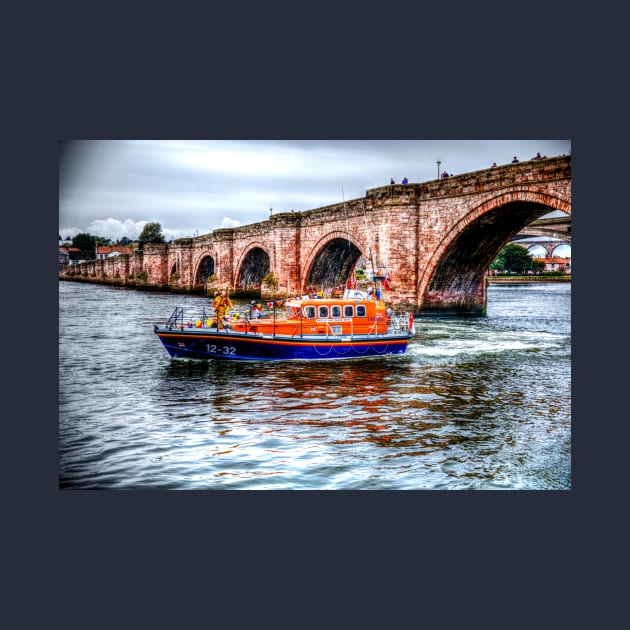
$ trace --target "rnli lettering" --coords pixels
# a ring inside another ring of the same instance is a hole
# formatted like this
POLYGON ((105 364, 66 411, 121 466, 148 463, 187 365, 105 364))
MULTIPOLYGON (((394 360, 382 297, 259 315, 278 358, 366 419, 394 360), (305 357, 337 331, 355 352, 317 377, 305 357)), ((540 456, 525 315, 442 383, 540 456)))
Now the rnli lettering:
POLYGON ((351 322, 352 318, 319 318, 315 321, 318 323, 332 323, 347 322, 351 322))

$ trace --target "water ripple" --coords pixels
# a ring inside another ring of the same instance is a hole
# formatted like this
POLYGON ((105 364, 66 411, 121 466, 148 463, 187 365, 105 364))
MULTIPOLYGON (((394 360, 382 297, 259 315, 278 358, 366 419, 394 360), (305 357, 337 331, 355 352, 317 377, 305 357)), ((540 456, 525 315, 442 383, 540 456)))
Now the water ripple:
POLYGON ((516 290, 490 289, 488 317, 475 320, 440 319, 420 320, 405 357, 379 357, 363 361, 274 363, 270 362, 199 362, 169 359, 151 330, 154 323, 160 323, 181 300, 204 303, 203 298, 129 291, 63 281, 60 286, 59 363, 59 488, 112 489, 375 489, 570 489, 571 378, 570 285, 522 287, 516 290))

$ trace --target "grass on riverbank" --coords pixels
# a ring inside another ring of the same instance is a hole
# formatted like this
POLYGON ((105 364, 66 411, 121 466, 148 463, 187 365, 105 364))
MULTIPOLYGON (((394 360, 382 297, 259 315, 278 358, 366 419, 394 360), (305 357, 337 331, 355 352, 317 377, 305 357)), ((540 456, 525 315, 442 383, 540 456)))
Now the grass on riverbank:
POLYGON ((525 282, 571 282, 571 275, 504 275, 500 276, 487 276, 487 283, 502 283, 525 282))

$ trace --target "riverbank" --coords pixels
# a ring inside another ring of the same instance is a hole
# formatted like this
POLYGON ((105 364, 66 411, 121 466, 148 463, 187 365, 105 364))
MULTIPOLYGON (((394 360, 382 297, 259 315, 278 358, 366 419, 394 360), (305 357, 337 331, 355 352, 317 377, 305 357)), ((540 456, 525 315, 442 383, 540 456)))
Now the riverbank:
POLYGON ((487 282, 494 284, 514 284, 558 282, 571 282, 571 275, 555 276, 541 276, 525 275, 521 276, 515 275, 513 276, 487 276, 487 282))

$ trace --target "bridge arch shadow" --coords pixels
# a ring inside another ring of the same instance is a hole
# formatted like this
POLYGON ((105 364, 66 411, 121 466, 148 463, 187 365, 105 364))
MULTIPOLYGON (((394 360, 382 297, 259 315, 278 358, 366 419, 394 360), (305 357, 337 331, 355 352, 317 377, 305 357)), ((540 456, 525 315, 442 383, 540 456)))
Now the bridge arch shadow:
POLYGON ((255 244, 245 251, 241 259, 238 264, 236 277, 235 290, 239 292, 250 293, 260 292, 263 279, 270 271, 270 257, 267 251, 260 245, 255 244))
POLYGON ((194 278, 194 286, 197 288, 205 287, 208 279, 211 276, 215 274, 215 262, 214 257, 208 254, 205 254, 200 258, 194 278))
POLYGON ((521 196, 513 192, 487 201, 471 211, 451 227, 438 246, 418 283, 418 294, 422 297, 423 313, 430 314, 478 315, 486 312, 486 273, 491 263, 504 245, 510 242, 517 233, 530 223, 552 210, 559 210, 571 214, 570 203, 558 198, 543 194, 524 192, 521 196))
POLYGON ((301 283, 305 290, 337 287, 348 282, 357 263, 363 255, 361 245, 354 240, 350 235, 343 232, 335 231, 320 239, 313 248, 306 262, 306 272, 301 283))

